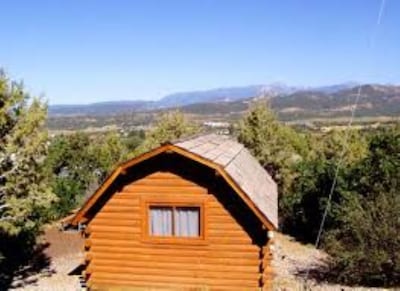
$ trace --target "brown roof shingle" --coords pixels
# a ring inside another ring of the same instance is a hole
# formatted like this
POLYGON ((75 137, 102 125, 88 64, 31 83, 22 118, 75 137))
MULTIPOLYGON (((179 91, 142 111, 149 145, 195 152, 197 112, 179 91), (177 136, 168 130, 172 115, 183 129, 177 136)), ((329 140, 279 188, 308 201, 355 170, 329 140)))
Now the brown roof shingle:
POLYGON ((230 176, 233 180, 251 200, 254 204, 275 227, 278 227, 278 195, 277 186, 271 177, 243 145, 233 140, 228 137, 214 134, 209 134, 186 140, 171 143, 176 146, 198 155, 212 162, 221 166, 230 176))

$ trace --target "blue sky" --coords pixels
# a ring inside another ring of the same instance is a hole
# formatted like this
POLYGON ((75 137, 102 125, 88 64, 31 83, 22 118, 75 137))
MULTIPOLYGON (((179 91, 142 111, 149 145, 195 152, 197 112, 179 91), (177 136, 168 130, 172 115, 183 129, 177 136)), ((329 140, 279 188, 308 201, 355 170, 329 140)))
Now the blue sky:
POLYGON ((351 81, 390 83, 400 83, 400 0, 387 0, 381 24, 376 32, 375 45, 370 49, 369 40, 375 25, 381 0, 241 0, 184 0, 180 1, 88 0, 40 1, 5 0, 1 2, 0 33, 0 64, 13 79, 23 80, 28 90, 37 95, 42 95, 52 103, 85 103, 108 100, 133 99, 157 99, 171 92, 274 82, 308 86, 323 85, 351 81))

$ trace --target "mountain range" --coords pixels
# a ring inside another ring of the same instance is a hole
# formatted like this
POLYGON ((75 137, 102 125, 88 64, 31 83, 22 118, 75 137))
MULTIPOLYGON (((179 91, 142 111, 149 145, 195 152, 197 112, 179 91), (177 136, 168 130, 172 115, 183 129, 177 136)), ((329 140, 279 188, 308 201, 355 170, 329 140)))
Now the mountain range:
POLYGON ((49 107, 49 116, 47 125, 50 130, 87 130, 116 128, 121 129, 143 128, 149 125, 158 117, 160 112, 172 108, 178 108, 197 122, 218 121, 231 122, 239 119, 249 107, 249 105, 254 99, 267 98, 271 107, 282 121, 292 121, 298 124, 318 122, 331 123, 347 121, 357 97, 359 97, 355 117, 363 122, 388 122, 400 118, 400 86, 369 84, 358 86, 346 84, 315 88, 302 88, 280 87, 274 90, 265 86, 252 86, 211 90, 207 91, 182 93, 170 95, 157 101, 122 101, 104 102, 85 105, 54 105, 49 107))
POLYGON ((133 112, 139 112, 169 108, 185 107, 196 104, 221 103, 228 103, 246 100, 261 96, 266 96, 269 98, 273 98, 289 96, 295 96, 300 92, 313 92, 317 94, 334 94, 342 90, 350 89, 355 86, 355 83, 349 83, 320 87, 298 87, 290 86, 280 83, 273 83, 265 85, 254 85, 239 87, 231 87, 200 91, 181 92, 168 95, 156 101, 132 100, 111 101, 88 104, 56 105, 49 105, 49 116, 87 115, 109 115, 133 112))

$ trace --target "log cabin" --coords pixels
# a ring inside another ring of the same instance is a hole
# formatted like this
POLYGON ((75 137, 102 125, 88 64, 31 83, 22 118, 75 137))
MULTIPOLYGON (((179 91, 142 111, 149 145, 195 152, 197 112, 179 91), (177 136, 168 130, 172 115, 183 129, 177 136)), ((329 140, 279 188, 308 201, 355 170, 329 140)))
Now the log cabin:
POLYGON ((225 136, 211 134, 163 144, 159 147, 119 165, 98 189, 69 221, 70 226, 81 226, 85 236, 85 276, 88 288, 94 290, 270 290, 273 273, 271 265, 271 251, 272 233, 277 227, 277 186, 273 180, 244 146, 225 136))

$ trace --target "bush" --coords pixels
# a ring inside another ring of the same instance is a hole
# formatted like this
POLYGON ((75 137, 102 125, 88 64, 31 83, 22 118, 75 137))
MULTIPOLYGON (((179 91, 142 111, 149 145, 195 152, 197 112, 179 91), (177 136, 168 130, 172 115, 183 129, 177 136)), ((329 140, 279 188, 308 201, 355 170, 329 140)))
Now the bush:
POLYGON ((368 156, 354 167, 348 179, 352 195, 348 195, 341 205, 336 217, 338 226, 327 233, 324 244, 325 248, 333 258, 332 266, 333 274, 341 281, 354 284, 365 284, 375 286, 395 286, 400 284, 400 171, 400 128, 381 130, 370 139, 369 150, 368 156))

